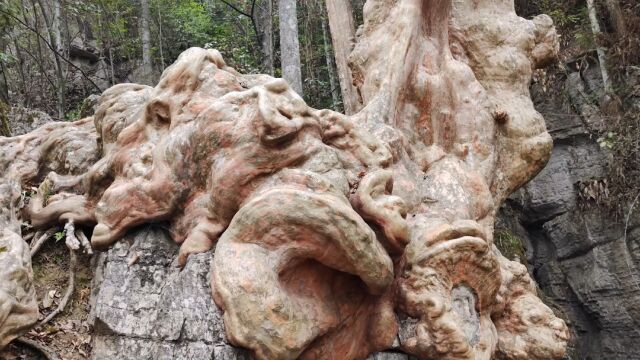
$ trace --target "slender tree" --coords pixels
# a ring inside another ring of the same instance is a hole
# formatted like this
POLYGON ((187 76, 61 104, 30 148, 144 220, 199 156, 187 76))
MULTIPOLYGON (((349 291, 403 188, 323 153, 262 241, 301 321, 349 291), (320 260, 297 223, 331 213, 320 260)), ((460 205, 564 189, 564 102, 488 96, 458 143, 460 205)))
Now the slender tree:
POLYGON ((605 2, 613 25, 618 37, 622 37, 626 36, 627 31, 626 29, 626 25, 623 13, 620 6, 619 0, 606 0, 605 2))
POLYGON ((157 4, 158 26, 158 37, 160 56, 162 69, 164 69, 166 65, 165 64, 164 54, 163 43, 162 20, 162 14, 160 6, 160 1, 158 1, 157 4))
POLYGON ((330 88, 332 99, 332 107, 334 110, 338 110, 338 105, 340 101, 337 90, 337 85, 335 73, 334 66, 332 59, 331 49, 328 41, 326 21, 323 17, 321 27, 322 25, 322 30, 324 50, 327 69, 327 71, 329 78, 330 88))
MULTIPOLYGON (((6 70, 4 64, 4 56, 0 56, 0 71, 2 76, 0 78, 0 101, 8 104, 10 100, 9 97, 8 82, 6 74, 6 70)), ((0 33, 0 55, 4 55, 7 47, 7 42, 3 33, 0 33)))
MULTIPOLYGON (((60 23, 59 17, 60 13, 58 8, 59 2, 58 0, 53 0, 52 8, 54 9, 52 16, 51 10, 42 0, 38 0, 42 16, 45 21, 49 41, 48 41, 51 52, 51 56, 54 62, 57 82, 56 87, 57 99, 56 106, 59 119, 64 119, 66 103, 66 78, 62 63, 60 50, 62 46, 61 42, 60 27, 54 23, 60 23)), ((36 20, 38 17, 34 6, 34 16, 36 20)), ((36 23, 36 25, 35 32, 40 31, 36 23)))
POLYGON ((262 0, 257 8, 256 20, 259 34, 262 56, 261 66, 263 71, 273 76, 274 74, 274 59, 273 36, 273 11, 272 0, 262 0))
MULTIPOLYGON (((600 66, 601 74, 605 91, 608 94, 612 93, 612 88, 610 79, 607 68, 606 53, 606 49, 598 44, 596 49, 600 66)), ((600 26, 598 22, 597 10, 595 5, 594 0, 587 0, 587 5, 592 32, 597 42, 599 42, 599 37, 601 33, 600 26)))
POLYGON ((142 77, 144 84, 151 85, 153 81, 152 77, 153 75, 151 55, 151 45, 150 22, 150 15, 149 0, 140 0, 141 8, 141 24, 140 22, 141 30, 142 52, 142 77))
POLYGON ((283 78, 289 83, 293 90, 297 92, 300 96, 303 96, 300 54, 298 32, 296 0, 279 0, 278 6, 280 39, 281 58, 281 62, 283 78))

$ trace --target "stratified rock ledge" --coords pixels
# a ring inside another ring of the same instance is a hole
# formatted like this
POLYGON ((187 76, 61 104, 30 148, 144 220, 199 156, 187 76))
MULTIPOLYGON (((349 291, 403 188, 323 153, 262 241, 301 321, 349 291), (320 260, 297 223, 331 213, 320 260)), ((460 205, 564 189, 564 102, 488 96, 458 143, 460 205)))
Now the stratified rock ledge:
POLYGON ((212 253, 205 253, 191 256, 185 268, 181 270, 174 262, 179 248, 170 238, 166 231, 158 227, 145 227, 131 233, 109 250, 96 256, 90 319, 94 325, 93 350, 93 359, 134 359, 138 360, 155 359, 199 359, 234 360, 250 359, 248 352, 230 346, 225 339, 222 314, 211 298, 209 275, 212 253))

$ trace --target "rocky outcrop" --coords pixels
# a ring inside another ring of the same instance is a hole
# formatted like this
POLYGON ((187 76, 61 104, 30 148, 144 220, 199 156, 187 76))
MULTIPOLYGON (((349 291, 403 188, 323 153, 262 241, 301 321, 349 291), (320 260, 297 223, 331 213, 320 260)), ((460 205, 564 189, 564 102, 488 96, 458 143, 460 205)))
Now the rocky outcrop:
MULTIPOLYGON (((168 359, 248 360, 252 358, 247 351, 230 345, 225 335, 222 311, 216 306, 211 297, 210 278, 212 253, 194 254, 182 270, 176 263, 178 249, 166 230, 159 226, 147 226, 132 232, 106 252, 99 253, 93 258, 94 276, 92 287, 90 322, 94 327, 92 359, 152 360, 168 359)), ((387 352, 370 355, 369 360, 409 360, 408 354, 387 352)))
POLYGON ((145 227, 131 233, 106 252, 101 252, 94 258, 95 266, 90 318, 94 328, 92 358, 97 359, 134 359, 138 360, 175 359, 212 359, 216 360, 249 359, 249 354, 228 344, 225 336, 222 312, 212 301, 209 277, 212 253, 195 254, 183 269, 177 266, 176 260, 178 248, 171 239, 167 231, 159 227, 145 227))
MULTIPOLYGON (((598 90, 602 88, 597 64, 591 63, 586 70, 569 72, 564 83, 558 87, 567 93, 566 97, 552 96, 542 91, 542 86, 534 85, 534 98, 538 110, 544 114, 555 144, 549 163, 539 175, 511 198, 503 209, 499 226, 505 226, 525 241, 527 259, 533 274, 546 297, 546 302, 561 310, 571 329, 570 358, 575 359, 640 359, 640 347, 637 341, 640 335, 640 215, 637 210, 628 216, 616 217, 595 202, 598 198, 606 197, 606 168, 609 158, 605 149, 601 148, 593 134, 601 121, 606 121, 588 98, 598 98, 598 90)), ((636 195, 630 191, 628 208, 636 195)))
POLYGON ((47 114, 41 111, 17 106, 10 108, 7 114, 8 126, 11 132, 11 136, 17 136, 25 134, 32 131, 45 124, 53 121, 53 119, 47 114))

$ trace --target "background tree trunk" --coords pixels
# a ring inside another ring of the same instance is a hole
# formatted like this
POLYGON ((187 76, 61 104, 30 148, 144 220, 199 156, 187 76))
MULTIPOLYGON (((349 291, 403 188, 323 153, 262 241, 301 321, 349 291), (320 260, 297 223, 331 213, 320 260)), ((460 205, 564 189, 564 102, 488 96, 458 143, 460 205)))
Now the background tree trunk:
MULTIPOLYGON (((608 94, 612 93, 612 89, 606 63, 606 49, 598 44, 597 47, 597 52, 598 58, 600 65, 601 74, 605 91, 608 94)), ((587 5, 592 32, 597 43, 599 43, 599 37, 601 34, 601 32, 596 11, 594 0, 587 0, 587 5)))
POLYGON ((59 0, 54 0, 51 5, 53 9, 52 16, 52 20, 51 31, 54 37, 54 43, 52 44, 56 50, 61 54, 63 50, 62 41, 61 18, 61 5, 59 0))
POLYGON ((296 0, 279 0, 278 6, 279 18, 279 23, 281 58, 281 64, 283 77, 300 96, 303 96, 302 80, 298 32, 296 0))
POLYGON ((613 25, 618 37, 624 37, 626 34, 626 26, 624 18, 620 5, 619 0, 606 0, 605 2, 613 25))
POLYGON ((264 72, 272 76, 274 75, 273 27, 273 15, 272 0, 262 0, 258 6, 258 12, 256 17, 260 40, 261 43, 262 59, 261 65, 264 72))
POLYGON ((163 47, 163 42, 162 21, 162 12, 160 6, 160 2, 157 3, 158 25, 158 35, 159 47, 161 63, 161 69, 163 69, 166 67, 165 63, 163 47))
MULTIPOLYGON (((60 10, 57 5, 58 1, 55 0, 53 6, 53 20, 50 13, 47 13, 51 10, 47 8, 42 0, 38 0, 42 15, 45 22, 50 46, 56 49, 51 51, 51 56, 55 65, 56 78, 57 80, 56 86, 57 100, 56 105, 58 118, 63 120, 65 116, 66 98, 65 100, 66 90, 66 84, 64 71, 62 67, 62 62, 60 58, 59 50, 61 45, 59 39, 61 39, 59 26, 55 26, 54 18, 59 23, 59 13, 56 9, 60 10)), ((36 31, 39 31, 38 26, 36 22, 36 31)), ((33 12, 36 19, 37 19, 37 13, 33 12)))
POLYGON ((326 0, 326 4, 333 46, 342 95, 345 113, 349 115, 356 113, 361 108, 360 98, 356 89, 352 82, 352 77, 351 70, 348 65, 348 57, 353 47, 355 36, 355 28, 351 4, 349 0, 326 0))
POLYGON ((338 95, 337 90, 336 78, 332 58, 331 50, 327 38, 326 21, 323 17, 322 22, 322 31, 324 48, 327 70, 329 76, 331 96, 332 96, 332 106, 334 110, 338 111, 338 106, 340 102, 340 99, 338 95))
POLYGON ((151 48, 150 21, 150 17, 149 0, 140 0, 141 8, 141 29, 142 51, 142 72, 143 82, 148 85, 151 85, 153 81, 152 76, 151 48))

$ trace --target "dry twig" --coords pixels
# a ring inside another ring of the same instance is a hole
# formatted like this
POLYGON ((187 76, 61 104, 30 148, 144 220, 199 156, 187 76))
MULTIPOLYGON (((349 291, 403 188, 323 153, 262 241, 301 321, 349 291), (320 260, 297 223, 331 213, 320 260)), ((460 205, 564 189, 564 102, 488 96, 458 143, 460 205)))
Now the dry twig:
POLYGON ((33 239, 30 252, 31 254, 32 259, 35 255, 49 238, 58 230, 57 228, 53 228, 46 231, 39 237, 34 236, 34 241, 33 239))
POLYGON ((36 233, 34 233, 32 232, 28 234, 23 237, 23 240, 26 242, 30 241, 34 237, 36 233))

